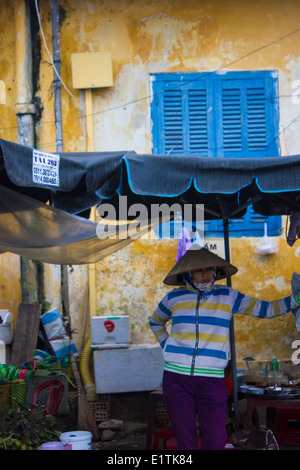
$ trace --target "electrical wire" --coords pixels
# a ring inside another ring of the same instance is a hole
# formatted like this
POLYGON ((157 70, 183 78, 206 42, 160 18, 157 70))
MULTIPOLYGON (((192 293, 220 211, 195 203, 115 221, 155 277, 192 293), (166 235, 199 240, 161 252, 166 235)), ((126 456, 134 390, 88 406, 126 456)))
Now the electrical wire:
MULTIPOLYGON (((71 96, 76 106, 81 110, 81 115, 76 119, 81 119, 85 117, 84 112, 83 114, 81 108, 80 104, 77 99, 69 89, 61 77, 54 63, 54 61, 47 44, 41 21, 40 14, 38 6, 38 0, 35 0, 35 7, 37 15, 40 30, 44 45, 50 59, 52 65, 57 77, 70 96, 71 96)), ((83 119, 82 124, 83 122, 84 135, 85 139, 89 138, 88 136, 88 132, 87 132, 85 119, 83 119)))
MULTIPOLYGON (((191 82, 201 80, 207 76, 221 71, 227 67, 231 66, 269 47, 279 43, 284 40, 300 32, 300 28, 297 29, 286 34, 275 40, 261 46, 215 69, 211 71, 201 73, 201 77, 195 78, 181 84, 173 89, 177 89, 191 82)), ((68 122, 75 120, 82 119, 84 123, 85 133, 86 135, 85 118, 88 117, 98 115, 117 110, 146 100, 155 98, 158 93, 154 94, 150 94, 146 96, 103 110, 94 112, 89 114, 82 113, 78 116, 64 120, 68 122)), ((35 0, 35 6, 40 30, 44 45, 52 65, 59 80, 65 89, 73 99, 76 105, 80 110, 80 106, 76 98, 66 85, 62 79, 55 66, 52 56, 48 47, 47 43, 41 22, 40 14, 38 6, 38 0, 35 0)), ((300 118, 300 113, 281 131, 275 136, 272 142, 277 139, 295 122, 300 118)), ((41 120, 40 125, 50 124, 54 124, 55 120, 42 122, 41 120)), ((1 131, 17 129, 17 125, 16 127, 0 128, 1 131)), ((48 145, 54 145, 55 142, 47 144, 48 145)), ((287 97, 290 95, 282 95, 282 97, 287 97)), ((279 96, 274 99, 280 99, 280 94, 279 96)))
POLYGON ((44 32, 42 27, 39 9, 38 6, 38 0, 35 0, 35 7, 37 15, 40 30, 44 45, 49 57, 54 70, 59 80, 63 86, 70 95, 74 100, 76 102, 77 102, 76 98, 69 89, 64 82, 61 77, 55 65, 51 54, 47 44, 44 32))
MULTIPOLYGON (((186 83, 192 83, 190 82, 201 80, 207 76, 221 71, 225 68, 233 65, 243 60, 256 53, 269 47, 279 43, 291 36, 300 32, 300 28, 295 30, 287 33, 279 38, 275 40, 265 44, 233 60, 226 64, 222 65, 214 70, 202 73, 201 76, 184 83, 180 84, 179 87, 186 85, 186 83)), ((94 112, 90 114, 85 114, 73 119, 79 119, 83 117, 92 116, 109 112, 134 104, 138 102, 154 98, 157 94, 151 94, 128 102, 123 104, 118 105, 108 109, 94 112)), ((78 102, 76 98, 70 91, 61 78, 56 69, 50 52, 47 44, 40 19, 40 15, 38 7, 37 0, 35 0, 35 5, 38 17, 39 24, 44 44, 50 58, 53 67, 62 84, 77 104, 78 106, 78 102)), ((177 87, 173 89, 179 89, 177 87)))

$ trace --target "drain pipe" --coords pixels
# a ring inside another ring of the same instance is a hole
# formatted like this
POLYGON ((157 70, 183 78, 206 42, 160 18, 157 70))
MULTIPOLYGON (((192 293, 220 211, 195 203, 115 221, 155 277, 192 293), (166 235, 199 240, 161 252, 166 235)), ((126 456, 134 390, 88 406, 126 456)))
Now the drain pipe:
MULTIPOLYGON (((36 113, 36 108, 33 102, 32 63, 31 27, 30 18, 30 13, 28 1, 23 0, 15 0, 14 6, 15 8, 15 26, 16 36, 15 41, 16 47, 15 51, 16 57, 16 88, 17 98, 15 108, 15 112, 17 116, 18 134, 18 143, 30 147, 34 147, 34 117, 36 113)), ((22 292, 22 301, 28 303, 34 303, 39 302, 39 274, 40 266, 37 262, 21 257, 20 258, 21 288, 22 292)))
POLYGON ((60 48, 59 25, 59 11, 58 0, 52 0, 51 4, 52 14, 52 33, 53 55, 53 62, 55 67, 54 72, 54 78, 53 83, 54 87, 55 109, 55 119, 56 141, 56 150, 58 153, 63 152, 62 120, 61 90, 61 83, 59 77, 61 73, 60 48), (57 75, 56 71, 58 72, 59 76, 57 75))
MULTIPOLYGON (((51 0, 52 16, 52 35, 53 51, 54 75, 54 79, 55 115, 56 143, 56 149, 57 153, 63 152, 62 114, 61 93, 61 83, 60 78, 61 72, 60 49, 59 24, 59 11, 58 0, 51 0)), ((91 357, 91 341, 89 339, 82 352, 80 362, 80 372, 88 402, 94 402, 96 399, 96 392, 95 385, 92 379, 89 368, 91 357)), ((62 282, 62 291, 63 307, 64 313, 69 315, 68 277, 68 266, 62 266, 61 274, 62 282)))
MULTIPOLYGON (((53 56, 53 63, 55 67, 53 71, 54 75, 53 84, 54 87, 55 113, 56 148, 56 152, 59 153, 63 152, 63 143, 62 120, 61 86, 60 78, 61 72, 60 47, 59 22, 59 9, 58 0, 51 0, 52 22, 52 34, 53 56)), ((62 264, 61 269, 61 280, 62 302, 63 314, 69 317, 69 290, 68 267, 62 264)))
POLYGON ((15 0, 15 18, 16 40, 16 77, 17 103, 15 106, 15 112, 17 116, 18 128, 18 143, 27 146, 34 147, 34 117, 36 110, 33 100, 32 69, 32 53, 31 34, 30 13, 28 3, 24 0, 15 0))

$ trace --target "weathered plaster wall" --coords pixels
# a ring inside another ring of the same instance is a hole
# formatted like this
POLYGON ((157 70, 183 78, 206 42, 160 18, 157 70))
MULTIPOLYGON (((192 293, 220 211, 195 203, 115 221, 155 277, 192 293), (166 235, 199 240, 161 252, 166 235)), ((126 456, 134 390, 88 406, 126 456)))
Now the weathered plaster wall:
POLYGON ((14 112, 14 107, 16 103, 16 79, 16 70, 14 53, 15 49, 15 15, 13 2, 2 2, 1 6, 0 25, 0 62, 1 66, 0 71, 1 80, 5 81, 6 103, 1 105, 1 111, 0 132, 1 138, 9 140, 16 141, 17 137, 17 118, 14 112))
MULTIPOLYGON (((14 6, 12 2, 5 2, 1 4, 0 27, 0 32, 5 31, 5 35, 0 33, 0 79, 5 82, 5 91, 6 103, 0 105, 1 112, 0 125, 0 137, 9 140, 16 141, 17 131, 17 120, 14 111, 15 99, 14 95, 15 91, 15 66, 12 55, 14 50, 15 37, 14 18, 14 6), (9 29, 6 25, 10 25, 9 29)), ((0 255, 0 308, 11 310, 15 320, 17 315, 18 305, 21 299, 20 272, 20 261, 18 256, 8 253, 0 255)))
MULTIPOLYGON (((101 315, 122 314, 129 314, 131 322, 131 339, 132 343, 149 342, 154 342, 151 332, 148 327, 149 317, 164 294, 168 291, 168 287, 163 285, 162 280, 175 263, 177 248, 177 241, 139 240, 121 251, 110 256, 97 265, 97 314, 101 315)), ((232 240, 231 247, 232 263, 239 267, 238 273, 232 277, 232 287, 239 290, 245 294, 266 300, 278 299, 290 294, 290 283, 293 271, 299 271, 299 249, 287 247, 286 240, 282 236, 278 241, 279 252, 265 256, 257 255, 254 251, 259 239, 248 240, 244 238, 232 240)), ((281 359, 289 359, 294 351, 291 347, 293 341, 299 338, 299 334, 295 327, 295 320, 292 314, 272 320, 265 320, 242 316, 235 316, 236 353, 239 361, 249 355, 258 360, 271 359, 274 355, 281 359)))
MULTIPOLYGON (((152 153, 150 112, 151 90, 149 78, 150 73, 194 71, 278 69, 279 73, 280 119, 280 138, 282 154, 299 154, 298 139, 300 120, 290 124, 299 114, 299 105, 292 102, 292 84, 300 76, 299 35, 290 33, 299 28, 300 5, 293 0, 281 1, 259 0, 247 1, 195 0, 178 1, 156 0, 149 2, 138 0, 61 0, 61 75, 68 89, 62 88, 63 134, 65 151, 81 151, 86 149, 84 110, 84 92, 72 89, 71 53, 111 50, 113 66, 114 85, 110 88, 93 91, 93 102, 95 149, 99 151, 129 149, 144 153, 152 153)), ((97 315, 126 313, 130 315, 132 342, 154 342, 148 327, 148 318, 166 290, 161 281, 176 260, 176 242, 152 240, 140 240, 97 264, 97 315)), ((231 243, 232 262, 239 267, 239 272, 232 280, 233 286, 245 293, 266 299, 279 298, 289 294, 292 271, 299 271, 299 245, 289 248, 283 236, 276 238, 279 252, 267 257, 258 256, 254 252, 258 239, 233 239, 231 243)), ((293 317, 288 317, 270 321, 247 318, 236 318, 235 325, 238 358, 251 354, 258 359, 275 355, 282 358, 291 357, 291 341, 298 336, 293 317)), ((14 88, 15 62, 8 57, 7 51, 14 52, 14 11, 12 2, 6 1, 1 3, 0 40, 1 79, 5 80, 7 88, 7 105, 1 107, 1 137, 16 141, 16 118, 14 114, 14 88)), ((50 152, 55 151, 54 100, 52 92, 53 72, 45 46, 41 39, 41 58, 37 96, 41 99, 43 107, 41 119, 37 126, 37 147, 50 152)), ((86 322, 88 274, 86 266, 69 268, 71 326, 79 331, 75 339, 79 348, 90 331, 86 322)), ((0 261, 5 265, 9 283, 0 274, 0 286, 5 285, 3 300, 6 306, 10 301, 14 310, 19 300, 19 265, 11 255, 0 255, 0 261)), ((46 266, 45 277, 46 301, 53 307, 60 303, 60 275, 57 267, 46 266)), ((40 0, 39 4, 43 29, 48 47, 52 51, 51 4, 50 0, 40 0)))

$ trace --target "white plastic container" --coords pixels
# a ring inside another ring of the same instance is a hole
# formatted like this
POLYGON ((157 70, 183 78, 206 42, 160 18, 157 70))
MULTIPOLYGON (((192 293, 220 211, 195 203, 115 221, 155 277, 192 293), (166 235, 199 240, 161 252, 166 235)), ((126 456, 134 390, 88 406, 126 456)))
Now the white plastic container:
POLYGON ((0 340, 0 364, 6 364, 6 347, 4 341, 0 340))
POLYGON ((102 344, 114 344, 129 343, 130 339, 129 316, 125 315, 119 316, 95 316, 91 318, 91 340, 93 345, 102 344))
POLYGON ((121 348, 101 349, 93 351, 94 373, 95 379, 96 393, 103 394, 133 392, 150 391, 160 386, 162 382, 164 363, 162 352, 162 348, 157 344, 144 344, 136 345, 131 345, 127 348, 121 348))
POLYGON ((12 314, 9 310, 1 309, 0 310, 0 315, 2 319, 2 323, 0 323, 0 340, 1 340, 6 344, 11 344, 13 336, 13 319, 12 314))
POLYGON ((69 431, 71 432, 66 432, 61 434, 60 436, 60 440, 65 448, 67 449, 65 450, 92 450, 92 435, 90 432, 86 431, 69 431))

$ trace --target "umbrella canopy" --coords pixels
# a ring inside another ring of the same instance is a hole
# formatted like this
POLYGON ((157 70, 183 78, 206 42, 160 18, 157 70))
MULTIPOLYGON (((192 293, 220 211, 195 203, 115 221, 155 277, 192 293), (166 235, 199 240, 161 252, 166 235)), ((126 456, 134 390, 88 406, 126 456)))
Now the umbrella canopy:
POLYGON ((100 203, 100 197, 95 193, 97 189, 104 187, 112 180, 119 179, 121 158, 129 152, 87 152, 52 154, 0 139, 0 184, 21 193, 44 202, 50 201, 56 207, 70 213, 78 214, 100 203))
MULTIPOLYGON (((127 196, 128 204, 141 203, 149 207, 152 203, 204 204, 204 219, 223 219, 224 226, 226 258, 229 262, 228 235, 228 219, 242 217, 250 204, 260 215, 287 215, 300 211, 300 155, 271 158, 210 158, 198 156, 139 155, 132 151, 116 152, 73 153, 49 154, 0 139, 0 183, 3 197, 0 201, 1 218, 0 231, 0 250, 13 252, 25 256, 59 264, 92 262, 116 251, 132 240, 96 240, 95 236, 96 228, 81 224, 81 220, 69 220, 67 215, 69 230, 74 224, 74 238, 64 230, 60 231, 67 222, 57 210, 72 214, 80 214, 94 206, 108 201, 118 209, 120 202, 119 196, 127 196), (49 200, 55 207, 48 208, 56 222, 56 236, 41 245, 41 238, 30 237, 41 223, 46 225, 41 229, 45 235, 51 226, 51 216, 40 217, 46 209, 34 207, 33 201, 27 201, 27 209, 13 210, 5 205, 11 196, 4 193, 7 188, 44 203, 49 200), (10 212, 14 213, 15 230, 7 234, 7 226, 10 212), (71 257, 65 259, 69 248, 73 248, 71 257)), ((235 410, 238 410, 237 387, 233 322, 231 322, 230 336, 235 410)))
POLYGON ((153 203, 204 204, 205 219, 225 219, 242 217, 245 213, 248 205, 252 204, 254 211, 266 216, 289 214, 300 209, 300 155, 279 157, 259 158, 228 158, 221 159, 196 156, 181 156, 137 154, 133 151, 80 153, 61 153, 53 160, 52 155, 0 139, 0 184, 44 202, 50 200, 54 206, 69 213, 78 214, 108 200, 117 207, 119 195, 128 196, 128 204, 141 203, 149 206, 153 203))
POLYGON ((244 216, 248 205, 252 204, 254 210, 263 215, 284 215, 300 208, 300 156, 246 159, 220 159, 197 156, 184 156, 146 155, 130 154, 122 158, 120 178, 117 184, 113 185, 114 181, 98 190, 97 194, 102 197, 110 197, 114 194, 124 194, 129 196, 133 202, 138 200, 149 204, 158 198, 162 202, 174 202, 200 204, 204 204, 205 215, 206 219, 234 218, 244 216))

